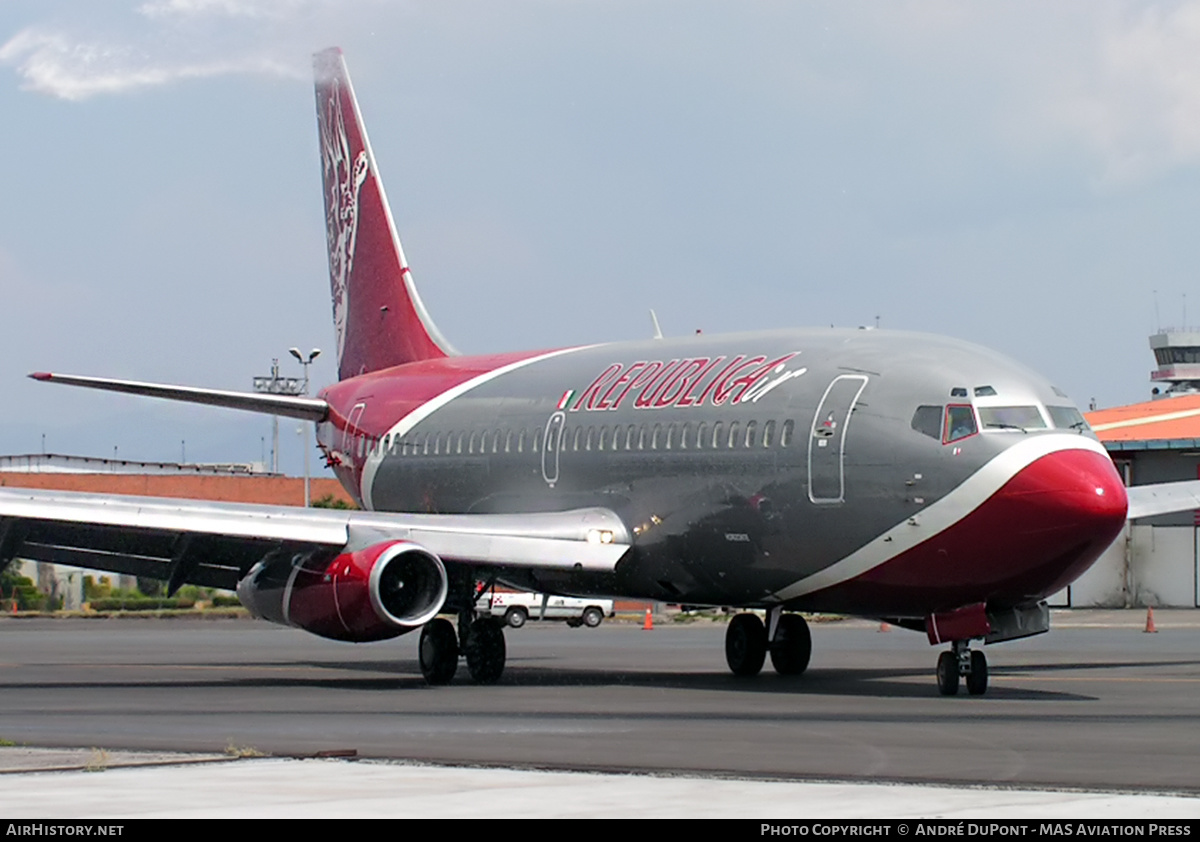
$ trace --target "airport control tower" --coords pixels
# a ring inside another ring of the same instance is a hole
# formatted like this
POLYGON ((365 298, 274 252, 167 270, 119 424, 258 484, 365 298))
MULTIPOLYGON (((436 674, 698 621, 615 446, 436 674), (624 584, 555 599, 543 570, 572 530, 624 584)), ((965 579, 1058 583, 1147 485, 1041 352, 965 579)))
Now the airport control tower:
POLYGON ((1200 393, 1200 331, 1192 329, 1173 330, 1166 329, 1150 337, 1149 341, 1158 366, 1149 376, 1156 384, 1152 391, 1154 399, 1200 393))

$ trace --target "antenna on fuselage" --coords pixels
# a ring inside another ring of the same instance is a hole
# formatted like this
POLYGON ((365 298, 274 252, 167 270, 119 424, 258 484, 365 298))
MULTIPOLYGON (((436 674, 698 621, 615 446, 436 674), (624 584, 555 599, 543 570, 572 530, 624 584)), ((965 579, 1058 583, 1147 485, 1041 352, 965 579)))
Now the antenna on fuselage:
POLYGON ((659 322, 654 309, 652 307, 649 312, 654 327, 653 339, 660 340, 664 338, 659 322))

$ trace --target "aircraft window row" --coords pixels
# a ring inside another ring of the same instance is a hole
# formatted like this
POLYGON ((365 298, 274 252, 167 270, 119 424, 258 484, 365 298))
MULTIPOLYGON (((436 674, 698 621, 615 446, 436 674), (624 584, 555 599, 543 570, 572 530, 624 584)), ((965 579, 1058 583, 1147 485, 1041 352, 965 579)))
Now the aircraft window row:
POLYGON ((1090 430, 1090 427, 1080 412, 1073 406, 1047 406, 1054 427, 1060 429, 1090 430))
POLYGON ((980 421, 985 429, 1014 429, 1018 430, 1043 429, 1047 426, 1037 406, 1028 405, 1024 406, 1002 406, 978 407, 980 421))
MULTIPOLYGON (((709 450, 716 449, 790 447, 795 437, 795 422, 789 419, 779 423, 772 419, 760 424, 756 419, 741 425, 737 422, 694 423, 615 426, 574 426, 552 431, 546 447, 557 447, 562 451, 709 450)), ((462 431, 419 433, 407 437, 387 436, 381 442, 383 449, 393 455, 493 454, 508 453, 540 452, 542 448, 542 430, 523 430, 462 431)))
POLYGON ((975 434, 978 430, 972 405, 947 405, 944 443, 949 443, 960 440, 975 434))
POLYGON ((915 411, 911 423, 912 429, 944 443, 948 443, 962 439, 974 434, 977 430, 973 407, 969 405, 921 405, 915 411))
MULTIPOLYGON (((935 405, 917 406, 911 421, 911 429, 948 444, 978 432, 975 416, 975 409, 968 405, 952 405, 944 407, 935 405)), ((1047 428, 1046 419, 1036 405, 1021 406, 977 407, 979 421, 984 429, 1002 430, 1009 429, 1026 431, 1047 428)), ((1089 430, 1087 422, 1076 408, 1068 406, 1046 406, 1052 426, 1057 429, 1089 430)))

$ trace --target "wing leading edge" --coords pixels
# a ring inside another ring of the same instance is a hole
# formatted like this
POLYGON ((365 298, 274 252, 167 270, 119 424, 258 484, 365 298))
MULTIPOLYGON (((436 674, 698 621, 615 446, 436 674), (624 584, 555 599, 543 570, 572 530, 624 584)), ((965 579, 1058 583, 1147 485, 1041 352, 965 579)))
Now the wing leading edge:
POLYGON ((259 561, 275 551, 302 552, 323 549, 350 552, 393 540, 415 541, 446 561, 489 567, 611 571, 629 547, 630 536, 617 514, 602 508, 520 515, 435 515, 328 510, 8 488, 0 490, 0 568, 15 558, 51 562, 167 580, 172 590, 185 583, 230 589, 259 561))
POLYGON ((1200 509, 1200 480, 1187 481, 1136 486, 1131 486, 1126 489, 1128 500, 1128 519, 1135 519, 1195 509, 1200 509))

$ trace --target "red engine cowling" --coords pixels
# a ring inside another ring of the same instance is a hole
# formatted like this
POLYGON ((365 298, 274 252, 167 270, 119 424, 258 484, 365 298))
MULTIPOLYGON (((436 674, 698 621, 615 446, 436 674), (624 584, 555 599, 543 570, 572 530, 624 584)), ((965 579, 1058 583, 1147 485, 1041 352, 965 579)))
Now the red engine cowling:
POLYGON ((448 591, 447 574, 441 561, 432 551, 409 541, 390 541, 330 558, 327 553, 270 557, 253 567, 237 586, 239 600, 256 616, 274 622, 294 626, 330 639, 357 642, 381 640, 399 636, 428 622, 440 611, 448 591))

